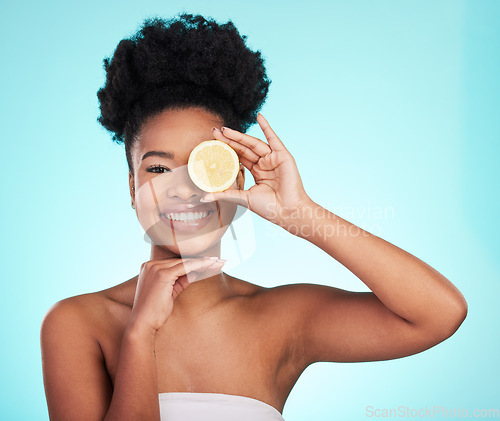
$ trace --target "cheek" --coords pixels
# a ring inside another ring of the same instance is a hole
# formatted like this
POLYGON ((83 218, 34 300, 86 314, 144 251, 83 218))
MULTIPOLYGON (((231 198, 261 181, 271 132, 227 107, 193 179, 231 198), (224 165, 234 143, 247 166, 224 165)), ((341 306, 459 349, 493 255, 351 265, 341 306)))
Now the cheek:
POLYGON ((157 190, 157 186, 148 179, 143 179, 138 190, 136 185, 136 190, 135 199, 138 205, 138 209, 144 213, 154 211, 159 208, 158 203, 160 196, 157 190))
POLYGON ((136 196, 135 196, 137 204, 138 210, 142 211, 143 213, 147 213, 152 211, 157 208, 157 198, 155 192, 151 187, 149 182, 144 182, 136 192, 136 196))
POLYGON ((135 198, 136 206, 136 211, 139 222, 145 232, 147 232, 161 223, 159 214, 160 212, 157 202, 157 198, 155 192, 152 190, 149 182, 144 182, 136 192, 135 198))

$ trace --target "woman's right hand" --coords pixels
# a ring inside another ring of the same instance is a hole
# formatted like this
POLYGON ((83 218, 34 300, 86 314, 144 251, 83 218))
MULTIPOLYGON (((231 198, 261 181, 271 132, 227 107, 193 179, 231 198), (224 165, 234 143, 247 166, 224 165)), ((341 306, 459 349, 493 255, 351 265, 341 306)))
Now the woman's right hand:
POLYGON ((162 327, 172 312, 174 299, 191 283, 199 279, 201 274, 207 271, 217 273, 225 262, 204 256, 203 258, 172 258, 160 260, 153 260, 143 263, 139 274, 133 306, 129 319, 129 327, 137 327, 149 330, 153 335, 162 327))

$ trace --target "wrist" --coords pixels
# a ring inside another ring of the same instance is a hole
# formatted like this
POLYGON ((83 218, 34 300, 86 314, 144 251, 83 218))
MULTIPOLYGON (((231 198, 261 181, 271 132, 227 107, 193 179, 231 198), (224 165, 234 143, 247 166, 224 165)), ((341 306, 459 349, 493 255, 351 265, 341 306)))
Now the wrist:
POLYGON ((149 326, 142 324, 135 320, 129 322, 125 330, 124 334, 128 339, 140 341, 154 340, 157 332, 155 329, 149 326))
POLYGON ((300 236, 300 232, 302 227, 311 223, 314 218, 318 208, 322 208, 309 198, 299 205, 292 208, 281 210, 278 225, 294 235, 300 236))

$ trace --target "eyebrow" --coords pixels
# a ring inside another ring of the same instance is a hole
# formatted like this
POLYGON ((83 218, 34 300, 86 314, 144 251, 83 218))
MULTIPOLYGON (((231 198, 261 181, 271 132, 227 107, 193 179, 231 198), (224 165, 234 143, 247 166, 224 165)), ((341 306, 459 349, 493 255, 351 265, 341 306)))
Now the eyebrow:
POLYGON ((156 156, 168 159, 174 159, 174 154, 170 152, 160 151, 148 151, 142 156, 141 161, 150 156, 156 156))

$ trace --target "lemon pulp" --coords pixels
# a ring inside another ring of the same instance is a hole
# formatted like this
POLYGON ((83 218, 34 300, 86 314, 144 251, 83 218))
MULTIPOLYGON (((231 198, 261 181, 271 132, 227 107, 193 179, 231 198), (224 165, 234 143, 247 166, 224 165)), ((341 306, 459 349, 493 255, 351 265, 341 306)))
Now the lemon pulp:
POLYGON ((214 192, 223 191, 229 188, 234 182, 237 176, 239 169, 239 160, 236 153, 230 146, 223 142, 218 140, 209 140, 200 143, 193 149, 189 157, 188 164, 188 173, 193 182, 201 189, 208 192, 214 192))

